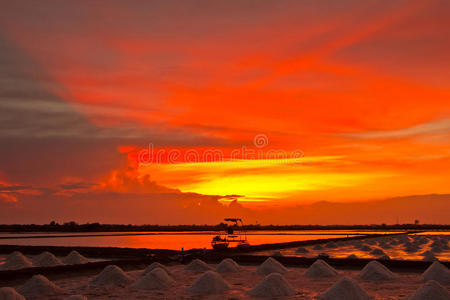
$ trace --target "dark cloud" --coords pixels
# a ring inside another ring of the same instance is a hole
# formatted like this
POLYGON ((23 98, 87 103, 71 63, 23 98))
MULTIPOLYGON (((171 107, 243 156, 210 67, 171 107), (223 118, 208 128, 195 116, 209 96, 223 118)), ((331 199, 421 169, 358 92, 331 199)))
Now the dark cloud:
POLYGON ((85 189, 89 189, 97 185, 95 184, 83 182, 69 182, 62 184, 58 185, 58 189, 59 188, 63 190, 72 190, 85 189))
POLYGON ((3 223, 47 223, 53 220, 60 222, 68 221, 137 224, 217 224, 227 217, 243 217, 246 223, 281 224, 379 224, 383 223, 392 224, 398 220, 402 223, 413 223, 414 219, 418 219, 423 223, 445 223, 449 219, 446 213, 450 208, 450 195, 428 195, 394 198, 381 201, 341 203, 325 202, 319 202, 309 205, 255 210, 243 207, 237 199, 225 205, 218 201, 224 197, 203 195, 194 193, 185 193, 161 187, 161 191, 152 191, 136 193, 132 192, 122 192, 105 189, 92 190, 85 192, 61 193, 61 189, 48 190, 40 193, 31 193, 17 192, 7 194, 3 202, 0 190, 0 218, 3 223))
MULTIPOLYGON (((0 108, 0 177, 11 182, 41 184, 56 184, 62 179, 68 177, 84 178, 89 181, 113 169, 124 166, 126 162, 125 157, 116 150, 121 145, 138 145, 145 147, 150 143, 163 146, 178 145, 204 145, 221 143, 220 139, 208 138, 180 129, 171 129, 166 126, 144 127, 138 124, 128 123, 112 126, 104 127, 93 124, 75 107, 60 97, 55 91, 64 90, 36 62, 5 38, 0 35, 0 108)), ((114 113, 122 108, 95 107, 95 105, 84 104, 84 109, 100 115, 114 113)))

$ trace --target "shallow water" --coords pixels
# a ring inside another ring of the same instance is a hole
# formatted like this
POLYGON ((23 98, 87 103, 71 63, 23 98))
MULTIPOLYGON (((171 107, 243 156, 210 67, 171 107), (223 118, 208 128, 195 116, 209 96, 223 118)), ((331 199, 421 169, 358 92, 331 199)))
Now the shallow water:
MULTIPOLYGON (((360 247, 356 246, 350 241, 345 241, 337 242, 335 247, 327 247, 326 243, 322 244, 322 249, 315 249, 315 246, 304 246, 308 253, 298 253, 297 250, 299 247, 277 250, 284 256, 307 257, 316 257, 320 254, 326 254, 334 258, 345 258, 352 254, 356 255, 359 258, 380 258, 380 254, 371 253, 374 249, 379 249, 392 259, 405 260, 423 260, 424 256, 421 254, 427 251, 432 251, 435 257, 442 261, 450 261, 450 250, 449 243, 450 235, 446 234, 422 234, 420 235, 404 235, 402 238, 406 237, 408 243, 414 243, 417 238, 426 238, 426 242, 417 246, 417 249, 406 251, 404 242, 397 245, 391 245, 389 242, 398 238, 396 237, 369 238, 361 240, 362 246, 366 245, 371 250, 363 251, 360 247), (433 250, 432 244, 436 240, 441 240, 445 238, 446 242, 447 248, 443 247, 438 251, 433 250)), ((255 255, 274 255, 275 250, 251 253, 255 255)))
MULTIPOLYGON (((1 234, 0 244, 18 245, 49 246, 76 246, 109 247, 147 248, 156 249, 171 249, 175 250, 197 248, 211 248, 211 239, 218 233, 207 231, 201 232, 141 232, 75 233, 28 233, 16 234, 18 233, 1 234), (40 236, 47 236, 44 238, 36 238, 40 236), (23 237, 21 238, 9 238, 7 237, 23 237), (74 235, 68 238, 67 235, 74 235)), ((349 237, 362 234, 387 233, 394 233, 392 232, 345 230, 300 230, 296 231, 252 231, 247 233, 247 239, 251 245, 310 240, 349 237)))
MULTIPOLYGON (((51 299, 61 300, 69 295, 78 294, 84 295, 91 299, 127 299, 131 300, 138 299, 210 299, 257 299, 249 296, 247 292, 261 282, 265 276, 256 273, 257 266, 241 266, 240 272, 232 273, 224 273, 220 275, 230 284, 231 288, 228 292, 207 296, 192 295, 187 289, 193 282, 203 274, 186 271, 184 265, 167 266, 175 282, 172 288, 164 290, 136 290, 130 285, 123 287, 116 286, 104 287, 93 287, 88 284, 96 276, 76 277, 52 280, 55 284, 64 289, 64 295, 55 296, 51 299)), ((311 279, 305 276, 306 268, 288 267, 288 272, 282 276, 298 292, 294 296, 279 298, 277 299, 314 299, 329 288, 343 276, 348 276, 357 282, 360 287, 376 300, 402 300, 411 295, 424 284, 420 273, 397 273, 398 277, 396 280, 380 282, 375 282, 363 280, 358 276, 360 270, 338 270, 339 275, 331 278, 318 278, 311 279)), ((141 276, 142 271, 131 271, 126 273, 136 282, 141 276)), ((217 265, 210 265, 213 269, 217 265)))

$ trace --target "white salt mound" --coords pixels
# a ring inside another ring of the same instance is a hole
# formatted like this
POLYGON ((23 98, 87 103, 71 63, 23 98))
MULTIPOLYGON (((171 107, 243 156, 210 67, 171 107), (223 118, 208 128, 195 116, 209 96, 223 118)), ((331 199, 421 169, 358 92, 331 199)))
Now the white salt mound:
POLYGON ((381 260, 390 260, 391 259, 388 255, 384 255, 378 258, 381 260))
POLYGON ((375 245, 376 244, 376 240, 372 239, 367 239, 366 242, 366 244, 371 245, 375 245))
POLYGON ((30 279, 23 285, 16 290, 21 294, 26 297, 40 297, 56 295, 65 292, 61 288, 57 286, 42 275, 35 275, 30 279))
POLYGON ((88 298, 82 295, 73 295, 71 296, 70 296, 64 299, 65 300, 88 300, 88 298))
POLYGON ((202 272, 211 270, 212 268, 207 264, 201 260, 199 259, 195 259, 189 263, 186 267, 185 270, 191 271, 194 272, 202 272))
POLYGON ((386 242, 383 242, 378 245, 383 249, 388 249, 392 248, 392 246, 386 242))
POLYGON ((99 275, 90 282, 91 285, 96 286, 124 286, 132 282, 131 277, 126 274, 122 269, 117 266, 113 265, 108 265, 99 275))
POLYGON ((305 274, 307 277, 312 278, 318 278, 333 277, 338 275, 338 272, 332 267, 324 261, 320 259, 318 259, 308 268, 305 274))
POLYGON ((144 276, 136 283, 132 287, 136 289, 147 290, 163 289, 167 289, 174 285, 175 281, 166 271, 160 268, 155 268, 144 276))
POLYGON ((46 267, 62 265, 63 263, 51 253, 46 251, 45 251, 33 259, 33 263, 35 266, 42 267, 46 267))
POLYGON ((370 252, 371 250, 371 248, 370 247, 366 245, 361 245, 363 246, 359 247, 359 250, 367 252, 370 252))
POLYGON ((143 272, 142 275, 144 276, 151 272, 153 270, 157 268, 163 269, 167 274, 171 274, 171 272, 163 265, 157 262, 154 262, 146 268, 143 272))
POLYGON ((14 257, 19 256, 23 256, 23 254, 19 251, 13 251, 13 252, 6 256, 6 260, 7 260, 14 257))
POLYGON ((204 295, 219 294, 227 291, 231 288, 229 284, 217 273, 213 271, 207 271, 192 284, 188 289, 191 293, 199 295, 204 295))
POLYGON ((318 259, 322 258, 326 258, 330 257, 326 252, 322 252, 318 254, 317 258, 320 258, 318 259))
POLYGON ((433 280, 430 280, 421 287, 412 295, 407 299, 410 300, 446 300, 450 299, 450 294, 447 290, 447 289, 437 282, 433 280))
POLYGON ((263 275, 267 275, 271 273, 278 273, 283 274, 285 273, 289 270, 286 268, 280 263, 276 260, 271 257, 269 257, 259 266, 256 272, 263 275))
POLYGON ((444 285, 450 284, 450 273, 449 269, 438 261, 434 261, 430 267, 423 273, 422 277, 425 282, 430 280, 434 280, 444 285))
POLYGON ((331 287, 318 297, 319 299, 328 300, 365 300, 372 299, 354 280, 348 277, 343 277, 331 287))
POLYGON ((18 293, 17 292, 14 288, 8 287, 4 287, 0 288, 0 300, 25 300, 25 297, 24 297, 18 293))
POLYGON ((331 241, 332 242, 328 242, 325 246, 325 247, 330 249, 337 248, 338 246, 335 242, 331 241))
POLYGON ((380 281, 393 280, 397 278, 397 276, 393 273, 386 267, 382 264, 376 261, 371 261, 362 269, 358 276, 363 279, 367 280, 376 281, 380 281))
POLYGON ((373 249, 370 253, 371 255, 380 256, 385 255, 385 253, 382 249, 378 248, 373 249))
POLYGON ((229 258, 226 258, 220 262, 216 268, 216 272, 220 273, 237 272, 241 269, 240 268, 238 264, 233 260, 229 258))
POLYGON ((404 245, 404 251, 409 252, 407 253, 412 253, 416 252, 420 250, 420 247, 414 243, 406 242, 404 245))
POLYGON ((291 286, 281 274, 277 273, 273 273, 266 276, 257 286, 247 292, 249 295, 257 297, 276 297, 291 296, 297 293, 295 289, 291 286))
POLYGON ((74 250, 75 251, 71 251, 63 260, 64 263, 69 265, 82 264, 88 263, 90 261, 85 257, 83 256, 78 252, 74 250))
POLYGON ((358 259, 358 257, 354 254, 349 254, 351 255, 347 256, 347 259, 358 259))
POLYGON ((306 248, 302 247, 298 247, 300 248, 297 248, 296 253, 309 253, 309 252, 306 248))
POLYGON ((29 268, 33 266, 31 261, 21 253, 17 251, 16 251, 8 255, 4 264, 0 265, 0 270, 14 270, 26 268, 29 268))
POLYGON ((351 241, 348 243, 356 247, 361 247, 363 245, 362 241, 358 240, 355 240, 351 241))
POLYGON ((323 246, 319 244, 318 244, 314 246, 313 249, 314 250, 322 250, 323 248, 323 246))
POLYGON ((440 253, 442 252, 442 248, 439 246, 433 246, 431 249, 432 252, 436 253, 440 253))
POLYGON ((434 254, 430 251, 427 251, 421 254, 423 257, 423 261, 432 261, 437 260, 437 259, 434 254))
POLYGON ((274 251, 276 252, 272 253, 271 257, 272 256, 279 257, 284 255, 279 251, 274 251))

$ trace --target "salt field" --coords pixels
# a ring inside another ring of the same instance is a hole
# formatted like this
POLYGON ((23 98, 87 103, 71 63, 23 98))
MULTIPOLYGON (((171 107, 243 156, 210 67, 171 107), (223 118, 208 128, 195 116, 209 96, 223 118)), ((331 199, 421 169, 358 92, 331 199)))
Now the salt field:
MULTIPOLYGON (((168 266, 157 262, 127 271, 114 264, 114 260, 97 271, 86 273, 78 272, 53 274, 50 279, 38 273, 8 285, 2 284, 0 299, 29 299, 33 300, 50 299, 60 300, 111 299, 262 299, 303 299, 358 300, 377 299, 449 300, 450 271, 442 262, 448 262, 450 257, 449 245, 450 235, 442 234, 395 235, 346 240, 331 240, 300 247, 248 253, 254 257, 259 255, 272 256, 259 263, 237 264, 232 256, 214 264, 209 263, 197 258, 183 264, 178 260, 172 260, 168 266), (427 262, 426 270, 408 269, 390 269, 383 263, 390 259, 403 260, 419 260, 427 262), (336 267, 327 263, 326 256, 333 258, 369 258, 378 259, 366 262, 359 268, 336 267), (276 258, 281 256, 309 257, 313 259, 308 266, 284 265, 276 258)), ((1 257, 0 271, 11 271, 34 267, 72 266, 102 260, 85 257, 76 251, 72 251, 66 255, 58 257, 47 251, 34 255, 27 255, 17 251, 1 257)), ((290 233, 283 236, 290 238, 294 237, 309 237, 309 235, 295 234, 290 233)), ((203 234, 194 234, 186 236, 199 237, 203 234)), ((62 237, 54 239, 71 240, 62 237)), ((149 238, 145 234, 138 237, 149 238)), ((329 237, 336 238, 334 233, 329 237)), ((170 236, 184 236, 175 234, 170 236)))
MULTIPOLYGON (((43 246, 73 246, 106 247, 146 248, 153 249, 170 249, 174 250, 198 248, 211 248, 211 238, 218 233, 209 231, 200 231, 198 232, 128 232, 86 233, 26 233, 18 234, 12 233, 0 235, 0 245, 20 245, 43 246)), ((300 230, 296 231, 249 231, 247 234, 249 241, 252 245, 268 243, 278 243, 296 241, 335 238, 342 238, 366 234, 387 233, 395 233, 396 231, 390 232, 338 230, 300 230)))
POLYGON ((450 261, 450 246, 449 248, 450 235, 433 235, 421 234, 419 235, 402 235, 391 237, 369 238, 361 240, 355 240, 332 242, 316 245, 268 251, 264 251, 253 253, 257 255, 276 255, 306 257, 316 257, 319 255, 327 255, 334 258, 375 258, 405 260, 426 260, 431 261, 437 258, 444 261, 450 261))
MULTIPOLYGON (((359 270, 337 270, 331 275, 319 272, 313 277, 307 276, 308 271, 315 267, 304 268, 284 266, 280 269, 274 268, 267 275, 259 272, 260 266, 237 266, 237 270, 217 273, 218 265, 197 261, 194 268, 179 264, 161 268, 156 266, 149 272, 139 270, 127 272, 116 266, 109 266, 96 275, 72 277, 67 279, 57 279, 50 280, 40 275, 35 275, 23 284, 10 287, 30 299, 72 299, 251 299, 268 297, 276 299, 405 299, 412 297, 416 300, 442 300, 449 299, 448 290, 450 286, 449 276, 450 272, 445 266, 435 263, 439 271, 433 273, 431 279, 418 272, 393 272, 380 264, 375 265, 369 273, 359 270), (393 274, 382 278, 378 274, 393 274)), ((273 261, 263 263, 273 267, 273 261)))

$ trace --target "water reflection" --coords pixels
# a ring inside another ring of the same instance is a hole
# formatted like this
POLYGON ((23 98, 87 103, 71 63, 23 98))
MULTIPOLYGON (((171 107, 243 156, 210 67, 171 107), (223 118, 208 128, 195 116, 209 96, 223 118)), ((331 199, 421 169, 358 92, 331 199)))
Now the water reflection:
MULTIPOLYGON (((285 249, 279 250, 280 254, 286 256, 309 257, 316 257, 321 254, 336 258, 346 258, 351 255, 355 255, 358 258, 376 258, 406 260, 432 260, 436 258, 443 261, 450 261, 450 250, 449 243, 450 235, 446 234, 432 235, 426 234, 408 236, 404 235, 391 237, 371 238, 362 240, 333 242, 318 245, 285 249)), ((258 255, 274 255, 275 251, 263 251, 254 253, 258 255)))
MULTIPOLYGON (((163 249, 171 249, 175 250, 197 248, 211 248, 211 240, 215 232, 138 232, 126 233, 122 232, 120 233, 33 233, 35 234, 25 233, 21 236, 31 238, 13 238, 8 239, 7 237, 19 237, 22 235, 14 234, 1 234, 0 244, 19 245, 48 246, 78 246, 101 247, 117 247, 140 248, 163 249), (66 236, 70 234, 71 238, 66 236)), ((253 231, 247 233, 249 242, 253 245, 271 243, 277 243, 297 241, 347 237, 365 233, 353 231, 319 231, 253 231)))

